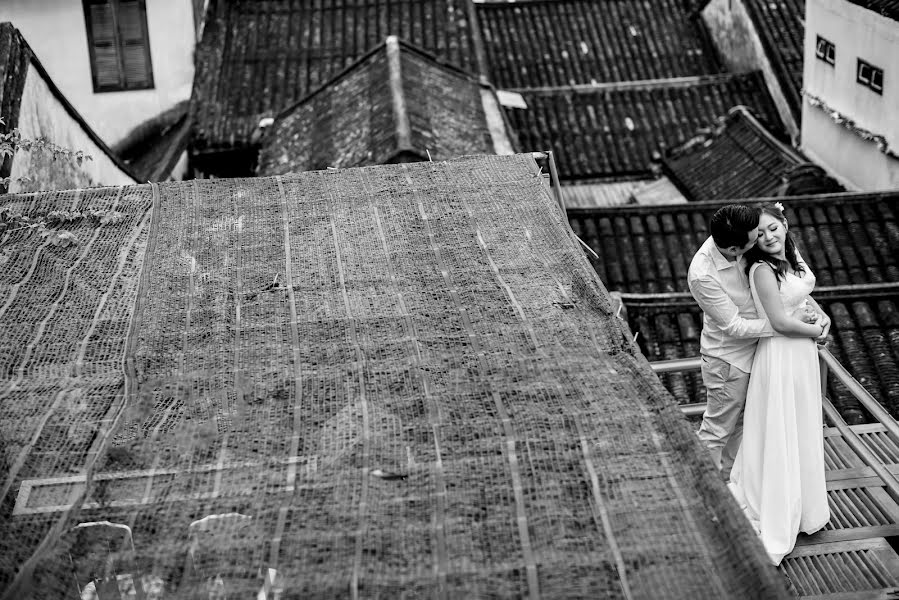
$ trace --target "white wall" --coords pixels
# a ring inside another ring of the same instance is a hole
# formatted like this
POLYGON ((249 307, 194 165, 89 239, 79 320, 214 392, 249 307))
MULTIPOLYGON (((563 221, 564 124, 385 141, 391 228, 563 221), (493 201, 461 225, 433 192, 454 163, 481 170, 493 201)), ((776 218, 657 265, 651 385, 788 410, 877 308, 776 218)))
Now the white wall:
MULTIPOLYGON (((804 87, 807 93, 821 99, 827 106, 854 121, 856 126, 886 138, 888 146, 894 153, 899 153, 899 39, 899 23, 873 12, 841 0, 808 0, 806 4, 806 35, 804 45, 804 87), (884 88, 882 96, 855 81, 858 58, 884 70, 884 88), (835 67, 815 58, 816 38, 818 34, 836 45, 835 67)), ((883 185, 899 185, 899 160, 878 152, 875 144, 861 139, 858 135, 836 123, 820 108, 811 106, 807 97, 803 103, 802 147, 809 155, 826 157, 825 165, 861 189, 884 189, 883 185), (854 153, 846 152, 853 147, 854 153)))
POLYGON ((899 160, 892 158, 881 152, 873 142, 865 140, 835 122, 823 111, 810 105, 806 102, 803 106, 803 141, 802 148, 805 154, 816 163, 822 166, 849 190, 869 191, 899 189, 899 160))
POLYGON ((33 191, 80 188, 95 185, 128 185, 137 183, 114 162, 53 94, 50 88, 37 70, 30 65, 27 74, 21 100, 18 126, 23 137, 30 139, 44 138, 63 148, 82 151, 91 156, 92 160, 84 161, 80 167, 73 161, 61 159, 53 161, 47 153, 18 152, 14 155, 10 175, 12 179, 9 189, 10 193, 33 191), (34 180, 30 182, 16 181, 24 175, 34 180))
POLYGON ((114 145, 137 125, 190 97, 194 71, 193 62, 195 35, 192 0, 146 0, 147 20, 155 89, 94 94, 93 89, 85 19, 81 0, 0 0, 0 22, 9 21, 19 29, 54 82, 89 124, 107 144, 114 145))

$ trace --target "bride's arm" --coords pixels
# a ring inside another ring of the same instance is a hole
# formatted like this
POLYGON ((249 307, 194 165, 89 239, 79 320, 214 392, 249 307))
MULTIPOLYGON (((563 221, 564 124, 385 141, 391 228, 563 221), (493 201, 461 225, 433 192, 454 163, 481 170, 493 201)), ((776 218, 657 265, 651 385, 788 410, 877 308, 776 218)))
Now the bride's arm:
MULTIPOLYGON (((822 310, 820 306, 813 298, 809 297, 807 302, 817 314, 817 318, 815 319, 814 323, 823 327, 823 332, 818 337, 818 339, 823 341, 828 335, 831 325, 831 318, 822 310)), ((798 249, 796 251, 796 259, 808 269, 808 266, 798 249)))
POLYGON ((776 278, 774 271, 766 266, 762 266, 754 269, 752 274, 757 293, 760 301, 774 330, 783 335, 791 337, 805 337, 814 338, 822 335, 822 325, 806 323, 786 313, 781 300, 776 278))

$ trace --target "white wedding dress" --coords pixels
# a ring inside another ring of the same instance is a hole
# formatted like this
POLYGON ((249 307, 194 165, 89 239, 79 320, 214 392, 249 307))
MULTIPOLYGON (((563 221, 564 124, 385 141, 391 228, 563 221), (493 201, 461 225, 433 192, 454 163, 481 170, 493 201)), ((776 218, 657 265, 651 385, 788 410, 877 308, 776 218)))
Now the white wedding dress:
MULTIPOLYGON (((830 517, 825 478, 820 373, 815 341, 810 338, 795 338, 777 335, 760 339, 753 361, 744 414, 743 438, 731 474, 730 488, 757 531, 772 561, 778 565, 784 556, 793 550, 798 532, 813 533, 826 525, 830 517)), ((786 312, 791 315, 804 306, 815 284, 815 276, 804 262, 805 274, 801 277, 788 273, 781 283, 780 294, 786 312)), ((770 268, 761 262, 752 266, 749 276, 754 301, 760 318, 767 317, 752 281, 755 268, 770 268)))

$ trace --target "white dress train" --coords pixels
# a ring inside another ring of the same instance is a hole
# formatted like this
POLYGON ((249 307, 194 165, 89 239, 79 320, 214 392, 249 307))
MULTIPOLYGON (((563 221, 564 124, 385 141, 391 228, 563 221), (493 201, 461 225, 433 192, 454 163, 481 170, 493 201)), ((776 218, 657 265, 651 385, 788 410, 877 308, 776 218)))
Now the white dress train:
MULTIPOLYGON (((737 453, 729 487, 757 531, 771 559, 776 565, 793 550, 798 532, 813 533, 826 525, 830 517, 825 478, 820 374, 815 341, 809 338, 795 338, 776 335, 760 339, 754 358, 745 406, 742 444, 737 453)), ((802 277, 788 273, 781 283, 780 294, 786 312, 791 315, 804 306, 815 284, 815 277, 807 265, 803 264, 806 270, 802 277)), ((760 318, 766 316, 753 282, 754 269, 770 267, 759 262, 751 267, 749 277, 753 296, 760 318)))

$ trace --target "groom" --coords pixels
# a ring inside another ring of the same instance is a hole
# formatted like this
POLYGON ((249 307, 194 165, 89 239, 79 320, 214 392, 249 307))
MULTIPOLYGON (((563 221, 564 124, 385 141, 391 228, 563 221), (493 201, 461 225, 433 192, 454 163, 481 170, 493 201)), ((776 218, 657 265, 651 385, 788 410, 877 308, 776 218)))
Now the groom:
MULTIPOLYGON (((755 349, 759 338, 773 335, 774 331, 766 319, 759 319, 753 301, 742 255, 755 245, 758 236, 759 210, 743 205, 733 204, 722 207, 714 214, 710 223, 711 237, 706 240, 692 259, 688 272, 688 284, 691 293, 703 312, 703 325, 700 343, 702 379, 707 391, 707 405, 698 436, 711 452, 713 459, 727 482, 742 438, 742 416, 755 349)), ((815 315, 805 314, 803 320, 814 323, 815 315)))

